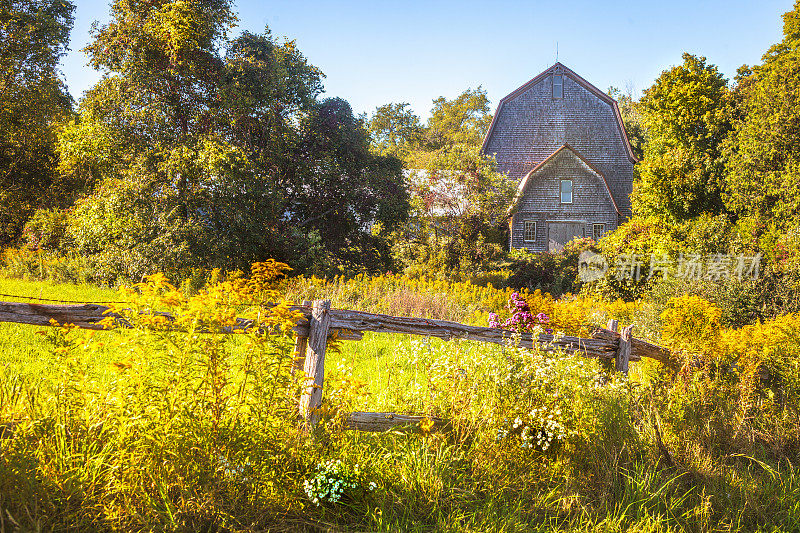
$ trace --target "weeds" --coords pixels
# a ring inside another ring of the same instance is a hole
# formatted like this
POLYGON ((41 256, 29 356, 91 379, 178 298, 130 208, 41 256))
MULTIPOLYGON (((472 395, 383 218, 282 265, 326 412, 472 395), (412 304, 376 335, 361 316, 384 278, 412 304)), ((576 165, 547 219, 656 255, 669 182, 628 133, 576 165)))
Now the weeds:
MULTIPOLYGON (((677 372, 648 361, 636 362, 629 380, 593 360, 571 355, 468 342, 371 336, 330 353, 321 427, 313 439, 299 431, 296 404, 304 376, 291 374, 294 347, 290 329, 297 317, 284 303, 266 313, 259 302, 279 302, 287 287, 281 264, 267 263, 255 267, 251 278, 217 273, 213 285, 185 292, 158 275, 122 293, 117 311, 131 327, 90 333, 65 325, 22 338, 42 351, 9 355, 0 366, 0 524, 7 529, 107 531, 149 530, 170 531, 354 530, 385 531, 684 531, 795 530, 800 528, 800 485, 796 470, 798 449, 796 319, 792 316, 734 331, 720 327, 713 309, 699 300, 668 306, 664 339, 684 354, 677 372), (348 411, 390 409, 447 418, 451 423, 445 432, 367 434, 343 430, 340 420, 348 411), (252 319, 252 327, 228 336, 214 332, 235 326, 237 316, 252 319)), ((301 279, 288 282, 289 290, 308 298, 330 289, 343 307, 363 307, 380 294, 390 295, 383 310, 400 309, 390 296, 418 290, 417 302, 439 302, 442 319, 469 315, 479 321, 505 305, 505 291, 423 281, 411 286, 403 278, 385 277, 327 284, 301 279), (459 310, 457 302, 471 298, 471 306, 459 310)), ((600 303, 574 298, 556 300, 537 292, 524 294, 530 315, 547 314, 547 327, 565 331, 615 316, 627 321, 648 311, 647 304, 600 303)), ((3 329, 5 338, 36 329, 3 329)))

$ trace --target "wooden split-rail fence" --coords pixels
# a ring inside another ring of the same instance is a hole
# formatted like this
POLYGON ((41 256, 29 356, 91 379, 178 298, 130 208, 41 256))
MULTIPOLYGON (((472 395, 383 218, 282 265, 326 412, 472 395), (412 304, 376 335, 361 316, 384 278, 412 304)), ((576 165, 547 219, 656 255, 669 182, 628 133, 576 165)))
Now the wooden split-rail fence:
MULTIPOLYGON (((313 427, 318 420, 323 395, 326 346, 330 338, 345 340, 360 340, 365 332, 374 332, 417 335, 447 340, 462 339, 500 344, 507 344, 513 340, 519 347, 532 348, 535 344, 541 349, 576 353, 586 357, 613 360, 617 371, 628 373, 629 362, 649 358, 665 363, 669 361, 669 352, 666 348, 632 337, 632 324, 618 332, 618 321, 610 320, 607 327, 595 330, 590 338, 543 334, 534 337, 531 333, 520 333, 494 328, 467 325, 451 321, 395 316, 332 308, 330 300, 316 300, 292 307, 304 314, 294 329, 296 334, 296 349, 295 370, 302 369, 310 381, 299 401, 299 412, 307 428, 313 427)), ((67 305, 36 304, 13 302, 0 302, 0 321, 43 326, 58 324, 69 324, 88 329, 102 329, 99 321, 109 315, 109 307, 97 304, 67 305)), ((347 417, 346 428, 364 431, 384 431, 400 426, 418 424, 426 419, 433 423, 434 428, 446 425, 445 420, 423 416, 392 413, 354 412, 347 417)), ((230 333, 253 326, 251 321, 240 318, 235 326, 220 333, 230 333)))

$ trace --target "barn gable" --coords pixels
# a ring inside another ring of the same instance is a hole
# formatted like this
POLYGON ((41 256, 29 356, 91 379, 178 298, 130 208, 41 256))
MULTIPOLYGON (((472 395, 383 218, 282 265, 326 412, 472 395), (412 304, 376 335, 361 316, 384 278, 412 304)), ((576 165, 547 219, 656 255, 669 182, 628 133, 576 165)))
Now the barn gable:
MULTIPOLYGON (((552 166, 561 169, 571 168, 572 172, 558 173, 562 178, 577 177, 581 174, 574 171, 582 167, 585 173, 582 177, 589 176, 594 176, 597 180, 588 180, 585 187, 581 192, 586 194, 579 194, 580 203, 570 202, 579 209, 582 202, 592 201, 596 203, 603 203, 603 193, 605 193, 605 199, 611 203, 615 212, 619 215, 621 214, 605 177, 598 171, 582 156, 569 145, 564 144, 542 162, 529 171, 520 182, 518 189, 509 211, 511 213, 521 204, 530 206, 538 204, 539 207, 545 207, 546 203, 542 200, 554 194, 555 189, 548 190, 545 185, 545 190, 530 191, 537 178, 552 166), (565 159, 571 159, 568 163, 565 159), (603 186, 598 188, 599 184, 603 186)), ((555 209, 557 204, 553 203, 549 207, 555 209)), ((536 189, 542 189, 540 183, 536 189)))
POLYGON ((529 172, 520 183, 517 194, 510 210, 511 248, 527 248, 535 252, 556 251, 573 238, 591 237, 596 239, 603 234, 616 228, 619 220, 619 211, 605 178, 576 151, 568 145, 563 145, 529 172))

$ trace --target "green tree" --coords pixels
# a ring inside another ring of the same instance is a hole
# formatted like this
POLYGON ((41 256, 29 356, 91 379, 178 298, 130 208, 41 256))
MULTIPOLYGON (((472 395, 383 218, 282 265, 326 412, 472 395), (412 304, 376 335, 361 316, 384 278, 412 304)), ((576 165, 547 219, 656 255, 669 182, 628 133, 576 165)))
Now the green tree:
POLYGON ((57 64, 66 49, 73 20, 74 4, 64 0, 10 0, 0 4, 0 245, 7 244, 18 237, 27 218, 39 207, 58 207, 68 203, 74 184, 59 180, 57 170, 58 161, 55 150, 55 129, 59 123, 67 119, 71 113, 72 101, 57 74, 57 64))
POLYGON ((476 89, 468 89, 452 100, 448 100, 443 97, 439 97, 433 101, 433 108, 427 124, 425 139, 429 149, 441 149, 460 144, 474 146, 480 146, 488 130, 492 118, 489 107, 489 101, 485 90, 480 87, 476 89))
POLYGON ((800 197, 797 193, 800 182, 800 1, 795 1, 794 9, 783 15, 784 39, 766 52, 760 65, 740 68, 735 93, 736 110, 733 131, 726 145, 728 179, 726 201, 729 208, 740 216, 748 219, 753 236, 761 235, 773 225, 777 231, 785 231, 800 222, 800 197))
POLYGON ((371 149, 379 155, 390 155, 402 159, 407 158, 410 151, 419 147, 424 130, 419 117, 413 113, 408 103, 385 104, 377 108, 369 120, 365 120, 370 137, 371 149))
POLYGON ((158 268, 177 276, 197 267, 246 268, 251 262, 272 257, 302 269, 330 272, 331 265, 358 270, 358 258, 379 256, 373 268, 383 267, 388 256, 384 236, 375 235, 374 225, 390 228, 403 218, 405 196, 393 186, 402 182, 398 164, 369 152, 367 134, 344 100, 317 100, 322 90, 322 72, 308 63, 292 41, 277 43, 268 32, 258 35, 247 32, 232 40, 227 37, 235 20, 227 1, 187 2, 181 0, 134 3, 119 0, 112 5, 113 21, 94 32, 94 42, 87 47, 95 66, 111 71, 80 103, 80 119, 63 129, 60 145, 65 168, 95 182, 95 192, 79 204, 69 233, 83 253, 91 255, 111 278, 116 274, 134 278, 158 268))
POLYGON ((111 4, 111 23, 92 29, 93 40, 84 50, 89 54, 91 65, 108 73, 81 101, 79 119, 64 128, 59 141, 65 170, 94 181, 94 193, 77 205, 75 220, 69 231, 82 253, 92 256, 109 278, 120 274, 135 278, 157 268, 173 273, 198 266, 206 246, 204 211, 215 182, 225 180, 226 175, 245 174, 248 162, 244 153, 213 130, 213 110, 219 103, 217 87, 224 66, 217 50, 235 21, 227 0, 198 2, 177 1, 132 2, 117 0, 111 4))
POLYGON ((642 113, 640 106, 640 102, 634 98, 633 91, 630 87, 626 93, 613 86, 608 89, 608 94, 617 101, 627 136, 634 154, 640 161, 643 156, 643 147, 646 141, 642 113))
POLYGON ((687 220, 705 212, 718 214, 724 211, 722 196, 724 181, 724 165, 720 147, 730 129, 729 94, 726 80, 714 65, 707 64, 705 58, 684 53, 682 64, 663 72, 652 86, 645 91, 640 103, 640 107, 647 138, 638 172, 639 180, 635 185, 632 200, 634 212, 645 216, 654 215, 673 221, 687 220))
POLYGON ((403 105, 380 107, 371 124, 407 124, 408 128, 394 128, 395 138, 391 145, 404 147, 400 151, 407 169, 407 179, 412 208, 409 225, 395 236, 394 255, 405 266, 454 272, 479 270, 502 254, 506 240, 505 219, 515 185, 498 172, 494 159, 480 154, 480 146, 491 122, 488 97, 482 89, 468 89, 452 100, 441 97, 434 100, 430 118, 422 129, 417 126, 418 120, 403 105), (388 115, 393 120, 383 121, 388 115))

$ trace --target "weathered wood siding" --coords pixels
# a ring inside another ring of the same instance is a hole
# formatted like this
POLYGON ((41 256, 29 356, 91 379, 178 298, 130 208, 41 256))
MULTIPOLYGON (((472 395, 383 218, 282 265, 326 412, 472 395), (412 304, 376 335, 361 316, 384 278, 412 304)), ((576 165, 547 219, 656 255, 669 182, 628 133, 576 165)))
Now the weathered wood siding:
MULTIPOLYGON (((623 219, 630 216, 630 196, 633 180, 633 160, 617 112, 616 105, 612 99, 562 65, 558 63, 501 100, 483 147, 484 153, 495 155, 500 170, 518 182, 532 169, 565 144, 570 145, 588 161, 607 181, 623 219), (552 91, 553 72, 557 69, 563 76, 563 98, 554 98, 552 91)), ((617 214, 610 203, 599 208, 607 225, 613 217, 613 226, 617 225, 617 214)), ((548 211, 547 216, 556 217, 567 216, 560 206, 556 206, 556 211, 548 211)), ((544 208, 528 204, 525 208, 538 214, 544 208)), ((537 226, 537 232, 546 232, 543 217, 541 227, 537 226)), ((574 211, 568 218, 576 219, 579 215, 574 211)), ((518 241, 516 233, 512 238, 512 246, 518 241)), ((557 200, 558 187, 551 192, 557 200)), ((601 216, 586 211, 586 216, 601 216)), ((516 215, 511 231, 516 229, 516 215)))
POLYGON ((572 150, 565 148, 558 153, 530 176, 525 190, 517 202, 512 220, 511 243, 512 248, 526 248, 537 252, 546 251, 548 246, 547 221, 580 221, 584 227, 583 236, 589 237, 593 235, 593 224, 600 223, 605 224, 605 232, 617 228, 618 216, 602 178, 584 163, 572 150), (563 178, 573 180, 573 200, 571 204, 562 204, 560 200, 560 182, 563 178), (524 242, 524 220, 533 220, 537 222, 535 243, 524 242))

